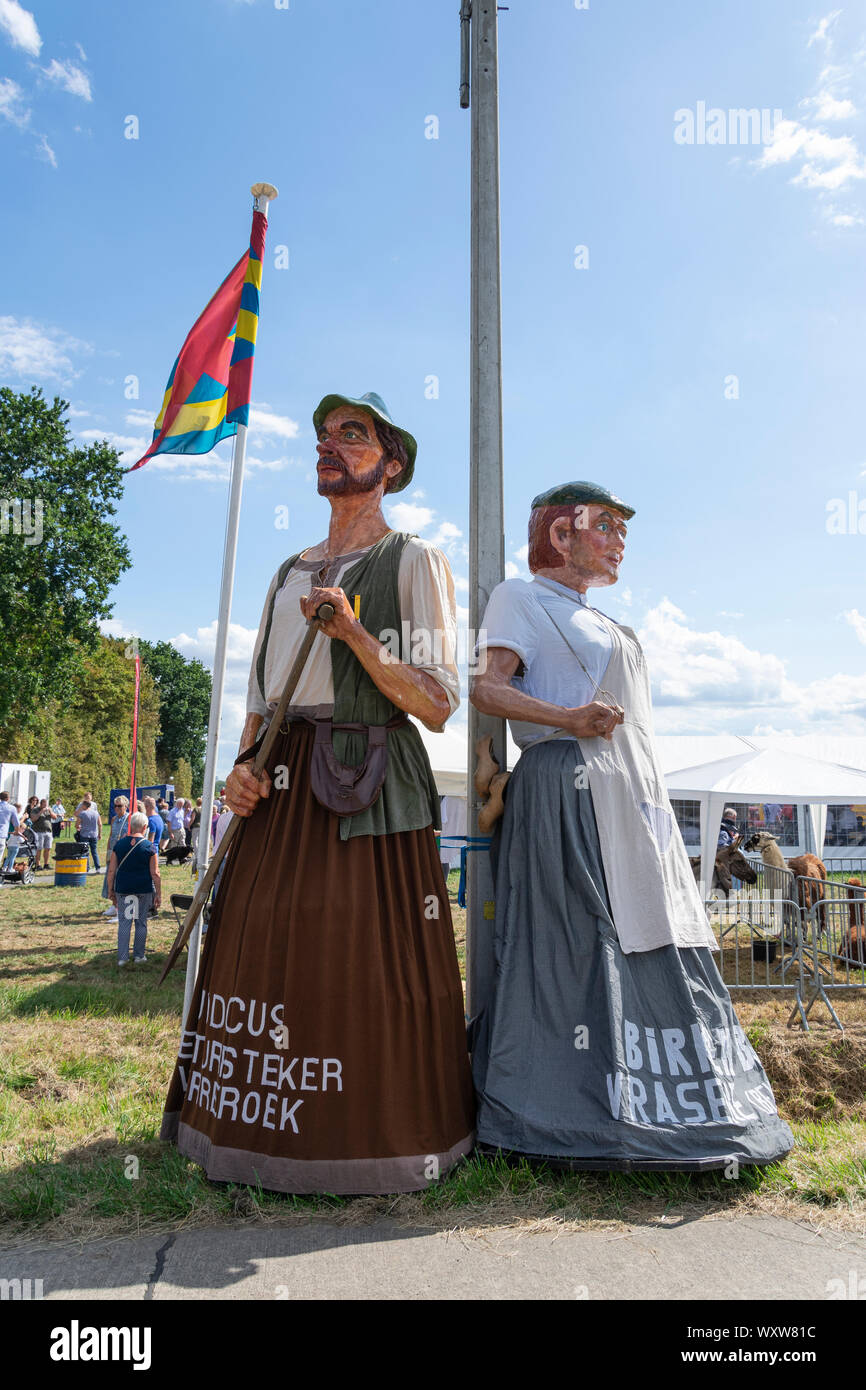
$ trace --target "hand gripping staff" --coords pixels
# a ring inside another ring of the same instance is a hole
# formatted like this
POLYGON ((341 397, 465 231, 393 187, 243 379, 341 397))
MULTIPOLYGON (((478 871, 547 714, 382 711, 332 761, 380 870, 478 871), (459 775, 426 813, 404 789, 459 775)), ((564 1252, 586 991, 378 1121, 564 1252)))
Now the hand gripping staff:
MULTIPOLYGON (((284 717, 319 630, 318 623, 331 620, 335 612, 334 605, 324 601, 317 609, 314 618, 309 621, 308 628, 288 676, 278 705, 273 715, 252 768, 253 776, 258 777, 265 768, 283 722, 284 717)), ((233 814, 225 833, 214 853, 173 944, 159 981, 160 985, 164 982, 186 943, 211 890, 218 869, 243 818, 233 814)), ((203 817, 202 832, 207 828, 203 817)))

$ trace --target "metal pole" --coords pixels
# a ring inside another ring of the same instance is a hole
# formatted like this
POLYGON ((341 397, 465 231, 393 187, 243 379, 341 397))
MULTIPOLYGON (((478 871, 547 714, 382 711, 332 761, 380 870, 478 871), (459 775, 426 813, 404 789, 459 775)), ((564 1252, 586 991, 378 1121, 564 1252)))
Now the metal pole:
MULTIPOLYGON (((233 450, 230 494, 227 515, 219 610, 217 628, 202 799, 202 810, 196 860, 198 880, 206 871, 210 855, 210 828, 216 776, 216 764, 225 672, 246 447, 247 427, 239 423, 233 450)), ((199 966, 202 929, 202 919, 199 915, 189 939, 183 1010, 183 1027, 185 1027, 199 966)), ((254 200, 254 211, 260 211, 267 220, 269 204, 278 196, 277 188, 267 183, 255 183, 251 189, 254 200)))
MULTIPOLYGON (((497 6, 490 0, 471 0, 471 274, 470 491, 470 629, 477 634, 490 593, 504 577, 504 545, 502 421, 497 6)), ((492 981, 493 880, 488 852, 467 853, 467 1013, 477 1015, 486 1004, 492 981)), ((479 836, 478 813, 482 804, 474 792, 475 744, 481 735, 492 735, 494 752, 503 770, 506 766, 505 720, 481 714, 470 703, 468 721, 468 835, 479 836)), ((465 35, 465 6, 461 18, 465 35)))

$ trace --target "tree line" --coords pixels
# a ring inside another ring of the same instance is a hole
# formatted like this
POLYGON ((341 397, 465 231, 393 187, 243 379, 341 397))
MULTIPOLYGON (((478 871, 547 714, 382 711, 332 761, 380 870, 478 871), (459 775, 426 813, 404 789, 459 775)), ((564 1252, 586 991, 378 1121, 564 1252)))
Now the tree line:
POLYGON ((173 781, 179 796, 201 793, 211 686, 210 672, 199 661, 186 659, 169 642, 107 637, 99 626, 111 616, 110 592, 132 562, 126 538, 114 521, 124 479, 117 451, 102 441, 81 447, 71 437, 66 420, 67 403, 58 397, 49 403, 37 387, 22 393, 0 387, 0 761, 34 763, 52 771, 51 793, 74 807, 84 790, 92 791, 101 808, 107 808, 109 790, 129 782, 136 651, 141 658, 137 784, 173 781))

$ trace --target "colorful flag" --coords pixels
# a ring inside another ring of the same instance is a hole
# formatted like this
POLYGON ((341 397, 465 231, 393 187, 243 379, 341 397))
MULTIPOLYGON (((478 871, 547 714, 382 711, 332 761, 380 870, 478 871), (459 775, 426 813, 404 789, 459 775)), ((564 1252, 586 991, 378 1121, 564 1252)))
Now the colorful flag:
POLYGON ((126 472, 139 468, 151 457, 160 453, 204 454, 221 440, 237 433, 238 424, 248 425, 253 362, 259 311, 259 296, 267 221, 262 212, 254 211, 250 247, 232 269, 190 331, 172 368, 160 413, 155 422, 153 440, 145 455, 126 472))

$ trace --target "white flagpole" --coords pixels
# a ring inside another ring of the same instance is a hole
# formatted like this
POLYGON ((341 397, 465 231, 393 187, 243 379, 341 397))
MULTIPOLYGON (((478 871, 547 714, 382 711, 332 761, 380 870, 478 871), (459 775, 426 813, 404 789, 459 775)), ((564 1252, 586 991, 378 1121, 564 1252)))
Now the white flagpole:
MULTIPOLYGON (((202 800, 202 810, 196 861, 198 877, 207 870, 211 847, 210 832, 216 776, 216 764, 223 694, 245 459, 247 427, 239 424, 234 444, 217 627, 202 800)), ((183 1029, 186 1025, 200 960, 202 919, 200 915, 189 938, 183 1012, 183 1029)), ((251 189, 254 199, 254 211, 260 211, 267 218, 269 203, 278 196, 276 188, 268 183, 255 183, 251 189)))

